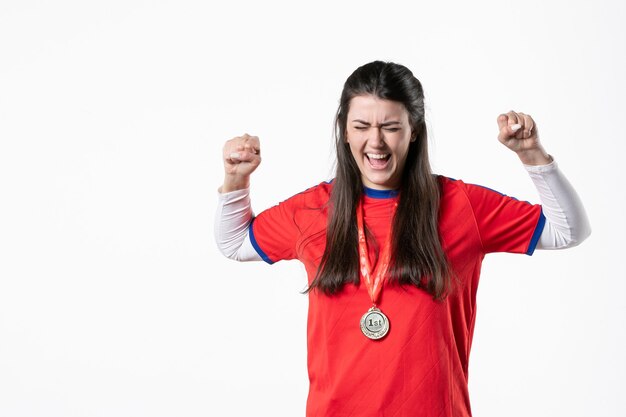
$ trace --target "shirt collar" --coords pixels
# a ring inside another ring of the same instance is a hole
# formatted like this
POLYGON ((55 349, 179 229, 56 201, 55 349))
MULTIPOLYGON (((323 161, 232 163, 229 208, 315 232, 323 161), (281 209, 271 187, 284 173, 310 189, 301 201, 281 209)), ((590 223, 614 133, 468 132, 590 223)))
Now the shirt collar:
POLYGON ((380 199, 384 199, 393 198, 399 195, 399 190, 380 190, 371 188, 363 186, 364 195, 371 198, 380 199))

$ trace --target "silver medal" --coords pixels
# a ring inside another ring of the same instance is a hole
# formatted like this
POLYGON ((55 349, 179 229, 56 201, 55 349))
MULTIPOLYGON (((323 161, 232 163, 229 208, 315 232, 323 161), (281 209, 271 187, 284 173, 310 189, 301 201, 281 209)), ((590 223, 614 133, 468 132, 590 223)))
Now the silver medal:
POLYGON ((383 338, 389 332, 389 320, 377 307, 373 306, 363 315, 360 321, 360 326, 362 331, 365 336, 371 339, 376 340, 383 338))

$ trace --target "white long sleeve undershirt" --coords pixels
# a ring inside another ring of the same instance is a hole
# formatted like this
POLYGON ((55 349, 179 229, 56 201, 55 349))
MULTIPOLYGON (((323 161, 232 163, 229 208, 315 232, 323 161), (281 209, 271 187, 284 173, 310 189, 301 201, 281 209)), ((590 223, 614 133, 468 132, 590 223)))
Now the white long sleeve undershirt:
POLYGON ((537 245, 537 249, 563 249, 577 246, 591 234, 591 228, 584 207, 578 195, 571 184, 558 168, 556 161, 546 165, 534 166, 524 165, 532 180, 539 194, 543 212, 546 219, 545 225, 537 245))
MULTIPOLYGON (((554 161, 547 165, 536 166, 524 165, 538 191, 546 221, 537 245, 536 249, 562 249, 576 246, 590 235, 591 229, 585 210, 580 199, 572 186, 559 169, 557 163, 554 161)), ((215 219, 215 238, 219 249, 228 258, 239 261, 258 261, 263 260, 252 245, 249 235, 249 226, 253 217, 249 193, 249 188, 225 193, 218 193, 218 202, 215 219)))
POLYGON ((251 204, 249 194, 249 188, 224 193, 218 193, 218 203, 215 218, 215 237, 218 247, 222 253, 228 258, 239 261, 258 261, 263 260, 252 245, 249 235, 249 226, 254 215, 251 208, 251 204))

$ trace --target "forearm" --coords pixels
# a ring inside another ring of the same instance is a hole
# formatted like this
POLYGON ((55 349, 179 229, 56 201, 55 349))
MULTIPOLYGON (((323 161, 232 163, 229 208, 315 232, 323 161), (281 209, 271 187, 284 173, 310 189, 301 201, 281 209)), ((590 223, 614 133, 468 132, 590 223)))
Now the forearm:
POLYGON ((253 218, 249 194, 249 188, 245 188, 230 192, 218 193, 218 201, 215 218, 215 236, 216 242, 222 254, 231 259, 241 261, 258 261, 262 260, 252 245, 249 236, 249 227, 253 218))
POLYGON ((524 165, 539 193, 543 211, 546 218, 546 222, 537 246, 538 249, 561 249, 575 246, 579 244, 589 236, 591 232, 590 224, 583 205, 575 190, 560 170, 556 162, 552 160, 550 164, 537 166, 529 165, 524 165))

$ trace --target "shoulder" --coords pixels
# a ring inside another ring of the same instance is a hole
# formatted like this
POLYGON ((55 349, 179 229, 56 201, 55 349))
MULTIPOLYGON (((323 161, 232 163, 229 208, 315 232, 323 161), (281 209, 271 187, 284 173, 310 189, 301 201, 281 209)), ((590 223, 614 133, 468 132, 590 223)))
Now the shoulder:
POLYGON ((532 204, 527 201, 521 201, 514 197, 510 196, 486 186, 444 176, 439 176, 439 180, 441 184, 441 197, 440 201, 442 210, 456 212, 463 209, 463 207, 468 208, 475 214, 481 212, 491 212, 494 210, 500 210, 505 206, 510 207, 517 206, 521 211, 528 207, 532 207, 532 204))
POLYGON ((527 216, 534 216, 541 212, 541 206, 536 204, 531 203, 503 193, 486 186, 472 183, 467 183, 461 180, 445 177, 440 179, 442 186, 441 208, 442 212, 457 213, 463 210, 467 212, 471 212, 476 219, 483 219, 486 221, 492 221, 497 218, 501 220, 525 218, 527 216))
POLYGON ((444 176, 438 174, 438 178, 441 185, 442 197, 450 196, 458 193, 462 193, 468 197, 490 195, 500 197, 508 197, 517 200, 515 197, 510 197, 499 191, 484 185, 467 182, 462 180, 444 176))
POLYGON ((306 196, 308 198, 316 198, 327 199, 330 195, 332 189, 333 183, 332 179, 328 181, 323 181, 318 184, 306 189, 299 194, 306 196))
POLYGON ((449 177, 442 175, 436 175, 440 185, 441 195, 442 200, 453 198, 457 198, 461 197, 466 196, 467 192, 467 184, 462 180, 449 177))
POLYGON ((467 184, 462 180, 449 177, 442 175, 437 175, 437 178, 440 185, 440 215, 444 216, 449 215, 456 216, 465 211, 469 214, 472 212, 471 205, 472 207, 471 200, 468 194, 467 184))
POLYGON ((315 209, 320 209, 325 207, 330 199, 330 196, 332 188, 332 181, 323 181, 318 184, 308 188, 289 197, 270 208, 264 211, 274 211, 275 209, 279 209, 283 211, 295 212, 300 210, 315 209))
POLYGON ((330 198, 332 187, 332 180, 328 181, 323 181, 318 184, 308 188, 286 199, 283 203, 287 203, 305 206, 318 207, 324 206, 330 198))
POLYGON ((262 211, 256 216, 254 221, 255 229, 269 225, 273 225, 274 229, 281 227, 286 228, 296 225, 300 227, 310 223, 312 219, 318 217, 320 213, 327 212, 326 208, 328 204, 330 193, 332 187, 331 183, 325 181, 308 188, 262 211))

